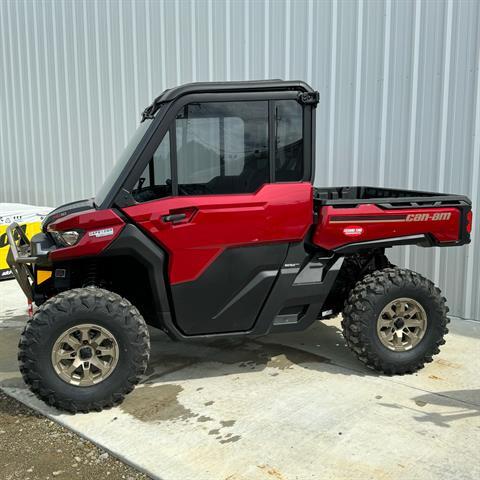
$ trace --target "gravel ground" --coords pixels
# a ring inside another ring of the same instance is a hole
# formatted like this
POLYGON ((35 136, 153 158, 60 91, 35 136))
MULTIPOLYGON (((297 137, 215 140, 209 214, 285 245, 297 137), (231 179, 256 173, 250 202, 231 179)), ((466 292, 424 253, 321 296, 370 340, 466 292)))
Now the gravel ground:
POLYGON ((97 447, 89 441, 85 440, 32 410, 0 391, 0 478, 7 480, 19 479, 23 480, 50 479, 83 479, 106 478, 132 480, 151 478, 128 466, 97 447))

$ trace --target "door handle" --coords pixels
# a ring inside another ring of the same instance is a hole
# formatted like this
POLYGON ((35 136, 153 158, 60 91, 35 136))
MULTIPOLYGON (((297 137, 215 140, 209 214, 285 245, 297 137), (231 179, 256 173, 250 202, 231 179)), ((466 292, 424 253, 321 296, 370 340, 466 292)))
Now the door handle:
POLYGON ((163 217, 163 221, 166 222, 171 222, 173 223, 186 219, 187 216, 186 213, 179 213, 177 214, 172 214, 166 215, 163 217))

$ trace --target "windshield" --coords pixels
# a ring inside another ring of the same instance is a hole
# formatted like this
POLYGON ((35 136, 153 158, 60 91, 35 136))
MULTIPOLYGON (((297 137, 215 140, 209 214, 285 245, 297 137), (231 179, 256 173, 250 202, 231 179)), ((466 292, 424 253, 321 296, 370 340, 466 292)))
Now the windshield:
POLYGON ((95 198, 95 205, 100 206, 104 201, 116 181, 125 167, 132 154, 152 122, 150 118, 141 123, 126 146, 102 185, 98 191, 95 198))

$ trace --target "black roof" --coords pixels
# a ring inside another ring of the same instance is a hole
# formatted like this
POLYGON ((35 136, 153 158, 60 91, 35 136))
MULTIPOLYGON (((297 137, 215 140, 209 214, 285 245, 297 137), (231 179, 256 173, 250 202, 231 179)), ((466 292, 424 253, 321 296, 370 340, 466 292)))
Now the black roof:
POLYGON ((254 91, 276 91, 293 90, 307 92, 312 92, 314 91, 309 85, 302 81, 285 81, 278 78, 273 80, 238 81, 220 82, 201 82, 189 83, 166 90, 154 100, 152 104, 145 109, 142 115, 142 121, 146 118, 151 118, 162 103, 169 102, 174 100, 182 96, 192 93, 218 93, 254 91))
POLYGON ((287 81, 277 79, 273 80, 240 81, 220 82, 199 82, 186 84, 166 90, 158 97, 154 101, 164 102, 171 101, 177 98, 190 93, 219 93, 244 91, 301 90, 307 92, 313 91, 311 87, 304 82, 300 81, 287 81))

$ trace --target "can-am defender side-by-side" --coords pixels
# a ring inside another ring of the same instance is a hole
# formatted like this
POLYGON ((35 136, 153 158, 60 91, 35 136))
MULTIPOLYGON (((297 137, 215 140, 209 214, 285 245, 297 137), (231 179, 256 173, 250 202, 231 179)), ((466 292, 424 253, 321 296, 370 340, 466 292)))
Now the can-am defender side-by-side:
POLYGON ((447 332, 447 307, 438 287, 418 273, 391 265, 384 251, 397 244, 430 247, 460 246, 469 242, 472 218, 470 201, 466 196, 371 187, 338 187, 314 188, 315 112, 320 95, 302 81, 260 81, 189 84, 163 92, 143 113, 142 122, 95 198, 60 206, 45 218, 41 232, 29 241, 16 223, 8 227, 9 264, 28 299, 38 307, 21 335, 19 347, 20 368, 25 381, 40 398, 61 409, 85 412, 116 405, 132 390, 146 369, 150 349, 147 325, 162 329, 175 340, 251 335, 304 330, 316 320, 343 313, 342 329, 349 348, 369 367, 389 375, 415 372, 438 353, 447 332))

